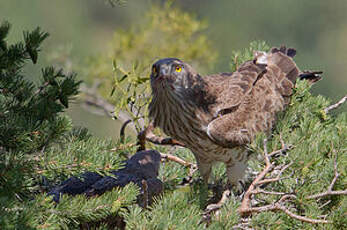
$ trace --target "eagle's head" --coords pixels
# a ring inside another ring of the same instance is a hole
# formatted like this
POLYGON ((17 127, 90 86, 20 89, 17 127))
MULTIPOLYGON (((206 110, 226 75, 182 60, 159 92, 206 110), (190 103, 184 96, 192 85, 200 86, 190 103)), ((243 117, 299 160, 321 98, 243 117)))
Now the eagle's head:
POLYGON ((168 91, 178 93, 178 92, 189 88, 192 84, 193 79, 196 74, 192 67, 180 60, 176 58, 165 58, 159 60, 153 64, 150 78, 151 80, 151 85, 153 92, 165 91, 168 92, 168 91))

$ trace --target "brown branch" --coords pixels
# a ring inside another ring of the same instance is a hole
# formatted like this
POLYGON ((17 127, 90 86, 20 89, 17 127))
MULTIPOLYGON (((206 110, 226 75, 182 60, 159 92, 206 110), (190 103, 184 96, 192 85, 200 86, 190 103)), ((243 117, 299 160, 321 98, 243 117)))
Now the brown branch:
POLYGON ((186 167, 196 167, 196 165, 192 163, 184 161, 184 160, 176 156, 169 154, 164 154, 160 153, 162 159, 167 160, 169 160, 180 164, 186 167))
POLYGON ((251 204, 251 199, 252 191, 254 191, 259 181, 261 181, 270 170, 274 167, 270 162, 268 155, 267 146, 266 147, 267 141, 267 139, 264 139, 264 157, 266 165, 262 172, 261 171, 251 184, 245 194, 241 204, 240 211, 242 213, 249 213, 246 211, 251 204))
POLYGON ((293 162, 290 163, 281 167, 281 169, 277 176, 274 178, 270 178, 261 180, 256 183, 256 185, 260 185, 268 183, 275 182, 285 179, 288 179, 288 177, 282 178, 280 177, 284 171, 285 170, 290 166, 291 166, 293 162))
POLYGON ((188 162, 178 157, 171 154, 169 154, 175 150, 175 146, 173 146, 170 151, 166 154, 160 153, 161 157, 161 159, 165 161, 166 160, 172 161, 182 165, 185 167, 189 167, 189 172, 188 177, 184 178, 184 180, 183 184, 190 183, 192 180, 193 174, 198 170, 197 165, 190 162, 188 162))
POLYGON ((333 195, 347 195, 347 189, 345 190, 333 191, 333 188, 337 180, 340 175, 338 171, 337 164, 337 154, 334 160, 334 172, 335 174, 333 179, 327 190, 328 191, 326 191, 322 193, 311 195, 306 198, 309 199, 314 199, 323 197, 333 195))
MULTIPOLYGON (((207 222, 209 223, 211 219, 211 215, 216 212, 223 207, 223 205, 227 202, 229 197, 231 193, 232 192, 228 189, 224 191, 221 198, 217 203, 209 204, 204 211, 202 218, 203 219, 199 222, 207 222)), ((217 212, 216 215, 218 215, 217 212)))
POLYGON ((335 109, 342 105, 347 99, 347 95, 346 95, 336 103, 332 105, 331 105, 324 109, 324 112, 327 113, 331 110, 335 109))
POLYGON ((295 214, 290 211, 285 207, 280 205, 277 210, 280 210, 287 214, 289 216, 295 219, 305 222, 315 224, 324 224, 331 223, 331 222, 326 220, 316 219, 309 218, 295 214))
POLYGON ((106 115, 112 118, 115 116, 113 114, 115 110, 115 106, 105 100, 99 95, 97 94, 96 89, 98 84, 96 84, 93 88, 89 88, 84 85, 81 86, 79 90, 83 93, 83 102, 87 104, 88 105, 94 106, 98 108, 103 110, 105 115, 106 115))
POLYGON ((198 169, 196 164, 191 163, 184 160, 178 157, 171 154, 166 154, 160 153, 163 160, 167 160, 175 162, 180 164, 184 166, 185 167, 190 167, 188 177, 187 179, 186 177, 183 183, 190 183, 192 180, 193 175, 197 170, 198 169))
POLYGON ((123 143, 124 143, 125 137, 125 130, 127 125, 133 121, 130 119, 126 121, 122 124, 120 131, 120 142, 123 143))
MULTIPOLYGON (((264 153, 265 167, 255 178, 246 192, 240 206, 238 210, 241 216, 247 216, 253 213, 257 213, 271 211, 281 211, 293 218, 301 221, 310 223, 314 224, 323 223, 332 223, 328 221, 321 219, 314 219, 298 215, 292 212, 284 205, 287 200, 296 199, 296 196, 293 194, 288 194, 280 192, 268 191, 263 190, 258 187, 266 183, 274 182, 284 179, 280 177, 282 174, 292 163, 286 165, 274 167, 276 166, 271 162, 269 157, 277 154, 286 149, 287 147, 284 143, 281 136, 282 149, 269 153, 267 149, 267 139, 264 139, 264 153), (260 193, 264 194, 279 195, 283 196, 279 200, 271 204, 265 205, 258 207, 251 207, 252 196, 260 193), (264 178, 270 172, 274 173, 274 170, 280 168, 278 175, 274 178, 264 178)), ((328 191, 332 192, 331 190, 337 178, 336 175, 332 183, 329 187, 328 191)))
POLYGON ((284 195, 287 193, 282 192, 268 191, 257 188, 257 190, 256 188, 253 192, 252 190, 252 194, 260 194, 260 193, 264 194, 275 195, 284 195))
POLYGON ((334 195, 347 195, 347 190, 341 190, 339 191, 329 191, 322 193, 317 194, 309 196, 310 197, 306 197, 309 199, 313 199, 327 196, 334 195))
POLYGON ((204 216, 205 215, 209 214, 218 210, 228 201, 228 197, 229 197, 231 193, 232 192, 228 189, 224 191, 221 198, 218 202, 213 204, 209 204, 206 208, 204 212, 204 216))
POLYGON ((146 180, 142 180, 141 183, 142 183, 143 193, 143 208, 146 209, 148 205, 148 185, 146 180))
POLYGON ((271 211, 282 211, 292 218, 305 222, 314 224, 325 223, 323 224, 331 223, 330 221, 319 219, 314 219, 298 215, 292 212, 286 207, 281 204, 285 201, 290 199, 294 199, 297 197, 294 195, 288 194, 283 196, 282 196, 280 200, 272 204, 259 207, 252 207, 242 210, 239 209, 242 215, 246 213, 248 214, 253 213, 257 213, 271 211))
MULTIPOLYGON (((289 168, 292 164, 292 162, 285 165, 276 166, 270 162, 270 157, 289 149, 284 143, 281 136, 282 149, 268 153, 267 146, 267 140, 264 138, 264 156, 265 166, 263 170, 258 174, 249 187, 244 196, 238 211, 243 217, 256 213, 272 211, 281 211, 290 217, 297 220, 313 224, 324 224, 331 223, 331 221, 325 220, 325 217, 318 217, 323 219, 315 219, 299 215, 292 212, 286 205, 291 200, 297 199, 297 195, 281 192, 261 190, 260 186, 266 183, 275 182, 283 179, 281 176, 285 170, 289 168), (270 204, 257 207, 252 207, 252 199, 255 194, 278 195, 282 196, 278 200, 270 204), (268 173, 272 174, 276 173, 278 175, 274 178, 264 178, 268 173)), ((326 192, 313 195, 308 197, 308 199, 313 199, 331 195, 346 195, 346 190, 340 191, 333 191, 333 188, 339 176, 337 168, 337 161, 335 157, 334 165, 335 175, 326 192)), ((225 203, 231 192, 227 189, 223 194, 222 199, 217 203, 208 205, 203 215, 203 220, 208 222, 211 218, 211 213, 215 212, 221 208, 225 203)), ((327 205, 328 203, 323 204, 327 205)))
MULTIPOLYGON (((88 106, 92 106, 102 110, 104 114, 111 118, 115 118, 114 113, 115 109, 114 105, 110 103, 98 94, 96 90, 99 84, 96 82, 93 87, 89 88, 84 85, 81 86, 79 90, 82 94, 82 96, 80 100, 86 104, 88 106)), ((132 118, 126 112, 122 111, 119 111, 117 119, 118 119, 124 122, 132 118)), ((144 120, 143 119, 139 119, 139 123, 143 128, 144 124, 144 120)), ((136 132, 136 126, 132 124, 130 127, 136 132)))

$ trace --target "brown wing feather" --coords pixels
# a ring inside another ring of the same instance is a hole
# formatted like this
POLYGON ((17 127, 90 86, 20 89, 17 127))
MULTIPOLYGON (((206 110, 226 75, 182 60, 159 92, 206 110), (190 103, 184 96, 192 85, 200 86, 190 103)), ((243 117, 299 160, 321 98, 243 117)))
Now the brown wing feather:
POLYGON ((252 88, 255 83, 261 75, 265 68, 261 66, 254 65, 252 61, 249 61, 240 66, 236 72, 232 73, 224 73, 215 75, 211 75, 204 77, 204 80, 208 86, 207 91, 208 95, 212 95, 215 99, 214 103, 210 105, 209 110, 214 118, 234 110, 240 105, 244 98, 249 92, 252 88))
POLYGON ((218 103, 210 110, 214 112, 214 119, 207 125, 207 134, 214 142, 226 147, 230 147, 247 144, 251 141, 257 132, 265 132, 271 130, 275 121, 276 113, 284 109, 289 100, 295 81, 299 74, 299 70, 293 61, 291 57, 281 50, 276 50, 268 53, 266 57, 267 63, 263 65, 256 64, 256 60, 248 62, 238 68, 237 72, 233 73, 231 77, 222 82, 223 86, 220 93, 217 98, 218 103), (226 111, 225 108, 233 108, 226 111))

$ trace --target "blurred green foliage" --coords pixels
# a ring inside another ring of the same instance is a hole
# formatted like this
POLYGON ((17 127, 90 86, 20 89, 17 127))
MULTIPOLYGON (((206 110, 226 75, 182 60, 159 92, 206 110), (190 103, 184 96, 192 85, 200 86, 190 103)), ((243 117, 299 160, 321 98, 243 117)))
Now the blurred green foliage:
POLYGON ((166 3, 163 7, 155 6, 147 13, 145 18, 141 24, 127 31, 123 30, 115 32, 109 51, 107 54, 93 58, 89 66, 88 74, 91 81, 99 80, 100 85, 98 90, 101 95, 116 105, 116 114, 121 110, 126 111, 132 116, 131 118, 135 121, 142 117, 146 117, 146 108, 150 98, 150 90, 149 77, 152 63, 161 58, 168 57, 177 57, 190 63, 201 71, 210 69, 214 64, 217 56, 210 43, 202 32, 206 27, 206 23, 202 22, 195 17, 171 5, 171 3, 166 3), (110 66, 111 60, 113 60, 113 72, 110 66))

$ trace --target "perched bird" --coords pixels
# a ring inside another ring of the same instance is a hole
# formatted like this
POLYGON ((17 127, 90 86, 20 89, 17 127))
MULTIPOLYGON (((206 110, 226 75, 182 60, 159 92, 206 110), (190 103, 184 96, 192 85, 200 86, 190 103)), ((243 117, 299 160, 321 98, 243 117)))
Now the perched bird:
POLYGON ((205 76, 199 75, 191 66, 176 58, 168 58, 162 59, 153 64, 150 78, 152 91, 152 100, 149 106, 149 116, 154 127, 160 127, 164 133, 182 143, 194 153, 200 173, 206 183, 209 179, 213 162, 225 162, 229 184, 238 186, 238 182, 243 178, 249 156, 246 149, 246 144, 250 143, 258 132, 270 132, 274 125, 277 113, 284 110, 289 102, 297 78, 304 78, 314 81, 320 79, 319 72, 300 72, 293 59, 296 53, 294 49, 284 47, 278 48, 272 48, 268 53, 262 52, 256 52, 253 60, 245 62, 233 73, 224 73, 205 76))

